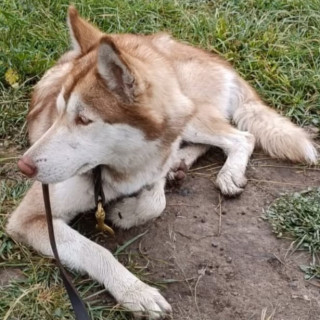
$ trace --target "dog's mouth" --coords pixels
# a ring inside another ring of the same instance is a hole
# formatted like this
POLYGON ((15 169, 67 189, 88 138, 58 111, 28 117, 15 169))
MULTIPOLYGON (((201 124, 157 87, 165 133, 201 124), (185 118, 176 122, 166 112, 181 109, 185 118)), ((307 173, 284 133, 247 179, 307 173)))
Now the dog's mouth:
POLYGON ((86 163, 80 167, 75 173, 75 175, 79 175, 83 174, 87 172, 96 166, 89 163, 86 163))
POLYGON ((76 170, 70 175, 66 176, 64 174, 56 176, 56 175, 48 174, 42 174, 40 170, 35 178, 37 180, 42 183, 52 184, 62 182, 74 176, 84 174, 93 169, 97 164, 87 163, 85 163, 76 170))

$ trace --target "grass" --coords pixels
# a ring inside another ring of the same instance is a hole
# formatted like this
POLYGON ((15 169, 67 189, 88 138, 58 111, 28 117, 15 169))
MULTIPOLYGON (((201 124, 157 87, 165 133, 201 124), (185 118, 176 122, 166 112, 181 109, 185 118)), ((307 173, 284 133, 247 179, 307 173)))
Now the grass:
MULTIPOLYGON (((267 2, 262 0, 202 1, 165 1, 129 0, 113 1, 82 0, 74 2, 81 14, 89 19, 106 32, 120 32, 149 33, 166 30, 180 39, 220 54, 232 63, 235 67, 259 92, 266 101, 299 124, 308 124, 319 125, 320 111, 320 65, 319 44, 320 16, 318 0, 305 1, 301 0, 276 0, 267 2)), ((67 30, 65 20, 69 1, 61 1, 3 0, 0 10, 0 98, 0 138, 21 143, 20 134, 30 95, 30 88, 69 46, 67 30), (12 89, 5 79, 5 74, 10 69, 14 70, 19 78, 16 89, 12 89)))
POLYGON ((266 217, 271 224, 274 232, 278 237, 286 238, 293 241, 293 251, 298 250, 306 250, 312 255, 312 261, 310 266, 301 266, 302 270, 306 273, 306 278, 309 279, 316 277, 320 279, 320 196, 320 188, 315 189, 311 189, 298 193, 288 194, 276 199, 266 212, 266 217))
MULTIPOLYGON (((180 0, 162 0, 158 1, 134 0, 78 0, 74 2, 81 15, 89 19, 106 32, 115 32, 151 33, 159 31, 168 31, 175 37, 219 54, 229 60, 244 78, 254 86, 266 102, 300 125, 320 125, 320 60, 319 47, 320 14, 318 0, 276 0, 272 1, 256 0, 204 1, 180 0)), ((17 205, 29 184, 15 173, 14 164, 16 152, 11 149, 23 149, 27 146, 25 122, 32 87, 47 70, 69 46, 68 35, 65 20, 69 1, 49 0, 2 0, 0 10, 0 156, 1 191, 0 196, 0 268, 20 268, 25 278, 11 283, 0 291, 0 318, 17 319, 72 319, 69 306, 56 271, 49 260, 36 254, 9 239, 3 231, 7 215, 17 205)), ((76 284, 85 298, 94 295, 100 302, 90 299, 89 309, 95 319, 131 319, 127 313, 112 308, 112 303, 101 303, 101 295, 97 295, 102 289, 98 284, 76 275, 76 284)), ((144 273, 127 257, 127 264, 143 278, 144 273)), ((318 266, 310 266, 310 274, 320 273, 318 266)))

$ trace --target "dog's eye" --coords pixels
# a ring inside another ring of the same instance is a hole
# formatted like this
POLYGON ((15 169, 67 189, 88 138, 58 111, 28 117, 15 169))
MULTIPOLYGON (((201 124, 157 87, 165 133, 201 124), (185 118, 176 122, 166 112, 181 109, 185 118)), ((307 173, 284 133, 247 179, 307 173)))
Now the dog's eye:
POLYGON ((82 115, 78 115, 75 121, 77 125, 87 125, 91 123, 93 121, 89 119, 82 115))

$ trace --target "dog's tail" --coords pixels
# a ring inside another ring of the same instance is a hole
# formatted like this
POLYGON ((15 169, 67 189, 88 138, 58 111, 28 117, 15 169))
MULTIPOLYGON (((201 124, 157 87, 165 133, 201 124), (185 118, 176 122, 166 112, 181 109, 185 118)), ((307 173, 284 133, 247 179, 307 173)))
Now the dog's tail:
POLYGON ((277 158, 288 159, 294 162, 306 162, 312 164, 317 163, 317 152, 313 144, 311 139, 303 129, 295 125, 287 119, 281 116, 263 103, 251 87, 243 81, 242 86, 241 103, 238 104, 233 115, 233 120, 237 125, 240 130, 248 131, 255 136, 257 144, 263 148, 270 156, 277 158))

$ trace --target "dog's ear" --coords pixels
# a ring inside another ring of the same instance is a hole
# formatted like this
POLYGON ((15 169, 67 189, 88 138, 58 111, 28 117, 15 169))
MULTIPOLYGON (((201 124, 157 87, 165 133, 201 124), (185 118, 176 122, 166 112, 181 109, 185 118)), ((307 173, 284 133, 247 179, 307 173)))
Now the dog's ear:
POLYGON ((136 83, 135 78, 132 72, 129 68, 128 64, 125 60, 125 58, 110 37, 106 36, 100 40, 98 51, 97 66, 98 72, 106 84, 109 89, 116 94, 121 98, 127 103, 129 103, 133 101, 135 94, 136 83))
POLYGON ((77 11, 74 6, 69 6, 68 11, 68 16, 67 21, 68 23, 70 36, 74 50, 78 51, 79 53, 83 53, 87 52, 89 48, 98 43, 100 38, 102 37, 103 33, 88 22, 80 17, 77 11))

